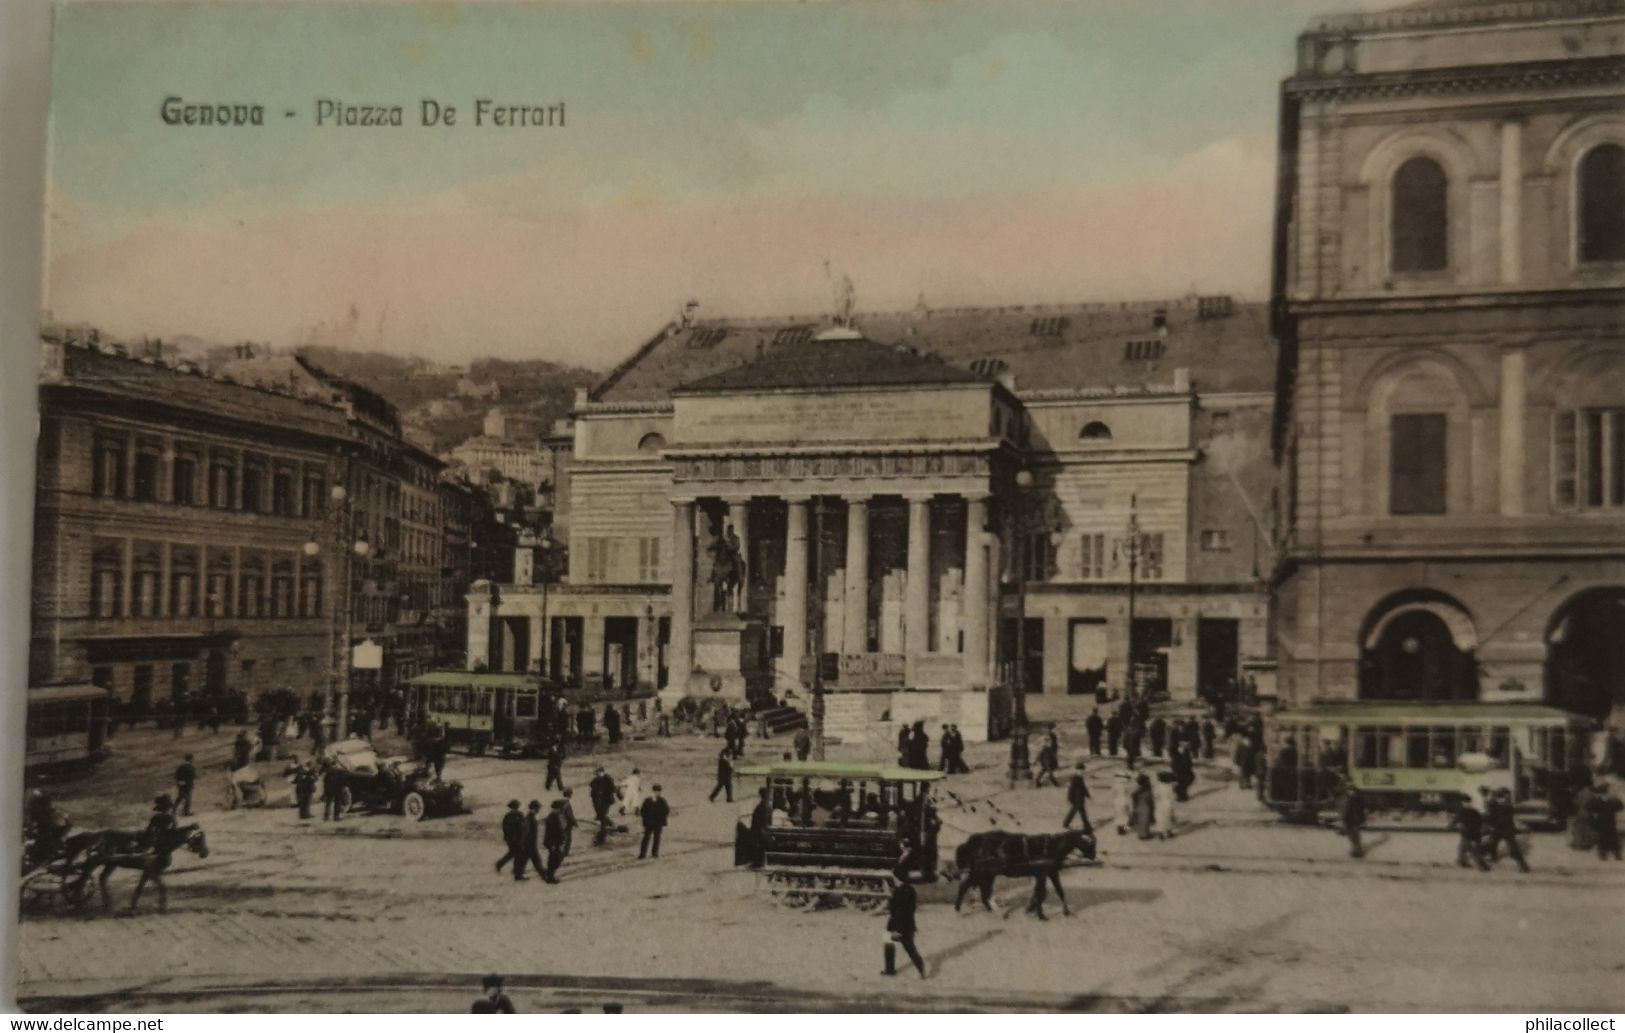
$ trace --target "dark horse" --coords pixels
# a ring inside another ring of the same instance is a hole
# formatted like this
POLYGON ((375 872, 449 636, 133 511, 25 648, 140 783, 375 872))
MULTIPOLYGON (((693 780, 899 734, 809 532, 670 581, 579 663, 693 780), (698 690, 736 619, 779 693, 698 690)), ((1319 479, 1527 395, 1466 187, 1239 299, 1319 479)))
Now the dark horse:
POLYGON ((203 830, 195 823, 160 832, 156 842, 150 842, 146 831, 107 830, 94 834, 96 838, 86 846, 82 878, 88 878, 91 872, 100 867, 99 884, 104 906, 109 906, 108 880, 115 868, 139 870, 141 875, 130 902, 129 911, 134 911, 142 891, 150 879, 156 886, 159 894, 159 912, 167 911, 167 891, 161 875, 170 866, 174 851, 183 847, 206 859, 209 852, 203 830))
POLYGON ((1000 876, 1032 876, 1035 882, 1027 910, 1043 920, 1046 883, 1053 886, 1066 915, 1071 914, 1060 880, 1060 872, 1067 858, 1076 850, 1087 862, 1096 857, 1096 843, 1092 832, 1078 829, 1059 833, 1030 835, 997 830, 973 834, 956 850, 955 861, 963 876, 954 908, 958 911, 971 887, 978 887, 984 908, 991 911, 991 898, 995 879, 1000 876))

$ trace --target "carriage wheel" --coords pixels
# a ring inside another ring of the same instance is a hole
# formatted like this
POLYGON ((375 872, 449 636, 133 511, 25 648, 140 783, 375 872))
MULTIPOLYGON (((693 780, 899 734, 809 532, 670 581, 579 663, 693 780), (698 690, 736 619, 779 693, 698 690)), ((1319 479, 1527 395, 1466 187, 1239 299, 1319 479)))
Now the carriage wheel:
POLYGON ((354 802, 352 791, 348 786, 341 786, 336 795, 336 803, 338 810, 341 815, 350 813, 354 802))
POLYGON ((426 813, 426 804, 423 796, 417 792, 409 792, 404 798, 402 804, 402 811, 406 818, 412 821, 422 821, 426 813))

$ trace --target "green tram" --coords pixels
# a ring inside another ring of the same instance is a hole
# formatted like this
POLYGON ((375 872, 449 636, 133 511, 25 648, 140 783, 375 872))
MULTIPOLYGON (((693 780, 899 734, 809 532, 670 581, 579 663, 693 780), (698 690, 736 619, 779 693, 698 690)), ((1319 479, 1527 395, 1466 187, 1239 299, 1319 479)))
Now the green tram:
POLYGON ((1572 768, 1589 762, 1595 723, 1589 718, 1545 706, 1526 704, 1474 704, 1334 703, 1280 711, 1265 720, 1266 768, 1257 788, 1261 801, 1286 816, 1308 820, 1334 805, 1345 782, 1364 793, 1373 809, 1413 811, 1452 811, 1462 799, 1484 787, 1510 789, 1516 808, 1527 816, 1550 819, 1572 768))
POLYGON ((431 721, 443 728, 450 745, 477 755, 493 750, 505 755, 532 756, 542 753, 560 731, 563 722, 562 695, 555 686, 538 676, 512 673, 437 671, 417 676, 408 683, 408 705, 420 726, 431 721))

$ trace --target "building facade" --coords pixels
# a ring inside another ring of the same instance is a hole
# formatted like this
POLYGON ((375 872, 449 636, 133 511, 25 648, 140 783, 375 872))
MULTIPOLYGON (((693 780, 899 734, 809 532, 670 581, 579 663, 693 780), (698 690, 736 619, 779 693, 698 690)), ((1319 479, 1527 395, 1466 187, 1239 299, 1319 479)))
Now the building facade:
POLYGON ((1285 514, 1290 533, 1280 575, 1278 649, 1282 693, 1292 699, 1542 701, 1619 722, 1625 707, 1625 246, 1625 7, 1617 0, 1526 0, 1516 3, 1435 2, 1317 22, 1300 38, 1297 73, 1284 84, 1275 288, 1281 367, 1276 433, 1286 479, 1285 514))
POLYGON ((862 725, 930 712, 988 733, 1002 721, 1001 690, 1082 694, 1129 684, 1185 698, 1228 687, 1244 659, 1267 652, 1266 577, 1276 562, 1269 424, 1274 358, 1263 307, 1215 297, 1165 303, 868 313, 829 333, 814 319, 675 323, 657 335, 576 405, 569 483, 568 567, 560 584, 483 586, 470 597, 470 654, 497 668, 532 665, 564 680, 700 696, 713 692, 804 694, 814 655, 835 654, 831 721, 862 725), (725 629, 730 614, 761 630, 758 644, 725 629), (734 563, 743 571, 737 593, 723 599, 734 563), (741 650, 755 667, 741 673, 741 650))

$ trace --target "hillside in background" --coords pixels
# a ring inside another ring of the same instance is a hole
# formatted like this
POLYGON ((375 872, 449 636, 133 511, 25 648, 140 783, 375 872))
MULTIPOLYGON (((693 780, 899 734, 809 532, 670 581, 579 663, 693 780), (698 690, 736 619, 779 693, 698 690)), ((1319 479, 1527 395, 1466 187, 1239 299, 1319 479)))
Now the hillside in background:
POLYGON ((487 410, 498 405, 510 415, 536 417, 544 428, 567 416, 577 388, 594 386, 603 376, 598 372, 542 360, 475 359, 466 367, 450 367, 412 356, 314 345, 299 348, 297 353, 324 369, 375 391, 397 406, 404 419, 428 429, 434 436, 436 451, 443 451, 480 432, 487 410))

